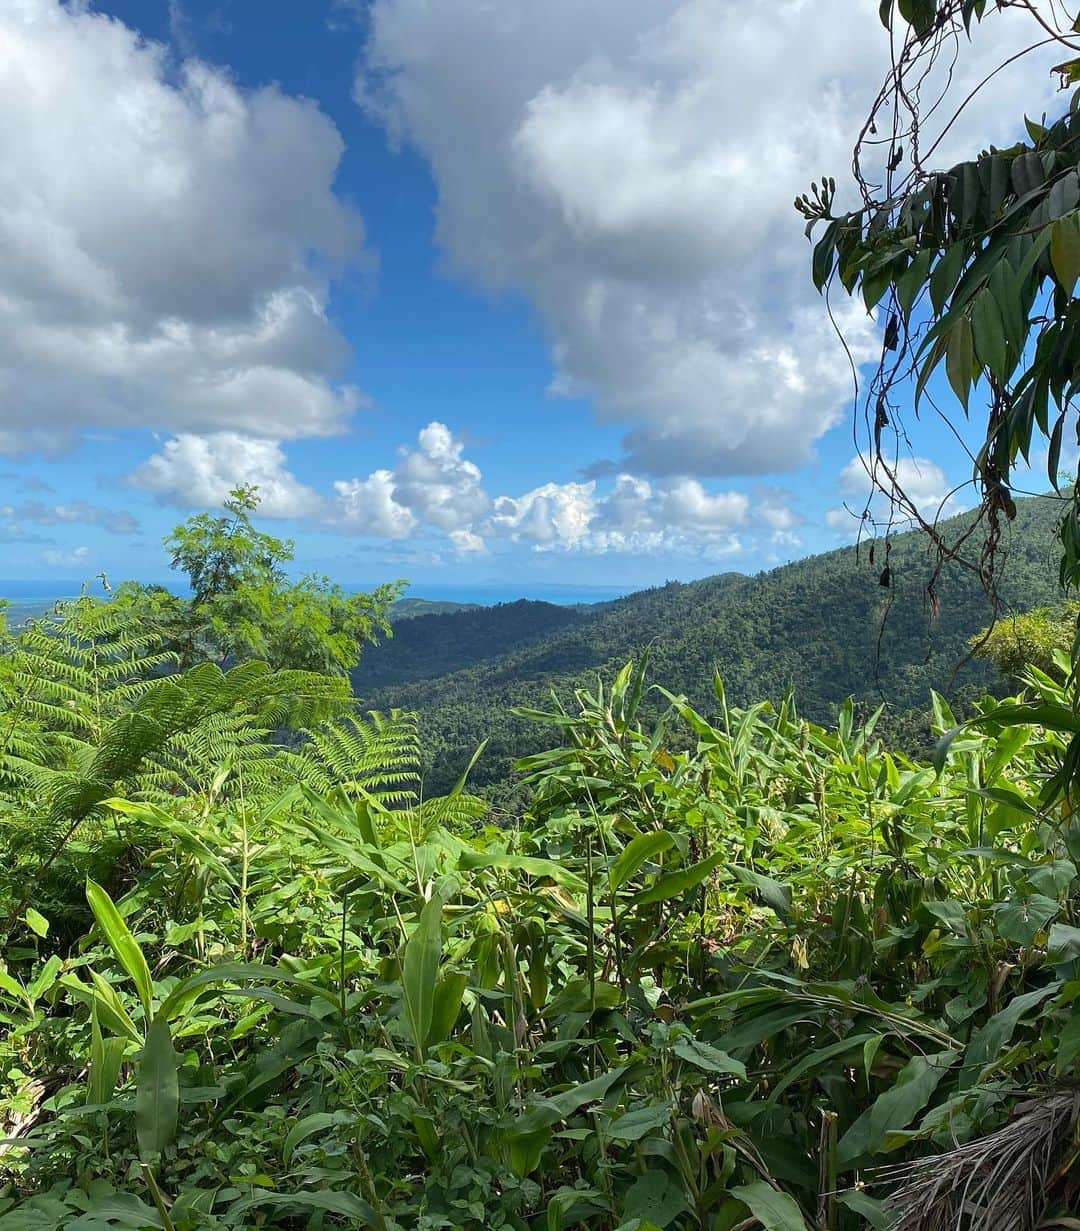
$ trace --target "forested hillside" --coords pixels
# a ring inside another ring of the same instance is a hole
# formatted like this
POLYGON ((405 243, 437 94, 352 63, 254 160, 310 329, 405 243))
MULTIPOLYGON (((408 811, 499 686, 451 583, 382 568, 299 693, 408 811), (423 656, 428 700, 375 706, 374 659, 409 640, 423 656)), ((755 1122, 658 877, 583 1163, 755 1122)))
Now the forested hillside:
MULTIPOLYGON (((515 602, 448 612, 420 613, 399 618, 392 607, 391 618, 395 624, 393 637, 366 654, 351 674, 355 693, 361 696, 380 688, 439 677, 514 651, 587 619, 582 609, 523 599, 515 602)), ((406 602, 427 600, 398 600, 406 602)))
POLYGON ((394 622, 403 621, 430 615, 461 612, 472 609, 474 605, 446 600, 434 600, 421 597, 407 597, 396 600, 389 609, 390 620, 394 622))
MULTIPOLYGON (((509 713, 509 707, 546 705, 552 687, 565 699, 598 671, 608 674, 629 657, 651 651, 651 677, 708 709, 714 671, 719 670, 734 704, 779 698, 792 686, 807 717, 828 723, 849 694, 870 706, 888 703, 887 726, 913 743, 920 737, 910 710, 924 715, 931 686, 959 699, 995 684, 993 668, 978 660, 966 661, 969 638, 993 619, 993 611, 975 575, 947 567, 935 587, 941 608, 933 620, 925 589, 933 571, 931 547, 923 534, 897 535, 889 551, 890 586, 881 586, 882 556, 848 547, 751 577, 730 572, 689 584, 673 583, 606 604, 585 618, 565 611, 565 625, 526 641, 521 630, 544 604, 521 604, 522 624, 508 620, 499 608, 418 619, 396 629, 393 642, 370 651, 353 678, 363 708, 419 710, 432 789, 443 789, 484 737, 489 741, 473 780, 485 785, 508 779, 513 759, 542 745, 544 732, 509 713), (448 673, 437 679, 433 666, 441 660, 448 673)), ((1058 601, 1060 593, 1051 563, 1058 503, 1046 497, 1018 502, 1017 516, 1002 535, 1000 596, 1002 615, 1058 601)), ((959 518, 944 527, 955 534, 959 518)))

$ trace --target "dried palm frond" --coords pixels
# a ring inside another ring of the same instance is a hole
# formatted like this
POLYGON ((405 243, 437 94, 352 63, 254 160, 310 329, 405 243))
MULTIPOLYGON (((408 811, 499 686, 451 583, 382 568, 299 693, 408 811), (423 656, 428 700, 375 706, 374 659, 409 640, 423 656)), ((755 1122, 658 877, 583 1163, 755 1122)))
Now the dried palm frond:
POLYGON ((1036 1231, 1077 1154, 1077 1122, 1080 1115, 1080 1091, 1056 1092, 1020 1105, 1014 1118, 997 1132, 942 1153, 878 1171, 876 1181, 893 1189, 886 1204, 893 1218, 890 1231, 1036 1231))

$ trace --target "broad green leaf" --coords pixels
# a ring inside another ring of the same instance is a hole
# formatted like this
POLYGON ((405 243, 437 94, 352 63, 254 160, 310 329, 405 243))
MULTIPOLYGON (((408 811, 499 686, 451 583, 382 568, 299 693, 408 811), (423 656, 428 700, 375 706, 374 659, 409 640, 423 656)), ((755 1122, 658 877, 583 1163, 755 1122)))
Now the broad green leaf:
POLYGON ((672 1045, 672 1051, 682 1060, 700 1069, 713 1073, 731 1075, 742 1079, 746 1079, 746 1067, 741 1061, 736 1060, 727 1053, 706 1043, 693 1038, 680 1037, 672 1045))
POLYGON ((949 382, 956 396, 966 412, 968 406, 969 393, 973 377, 975 360, 973 334, 971 324, 966 316, 961 316, 948 337, 946 356, 946 371, 949 382))
POLYGON ((136 1130, 140 1156, 144 1158, 160 1153, 171 1143, 176 1133, 179 1103, 178 1073, 178 1058, 174 1050, 168 1023, 159 1016, 151 1023, 138 1067, 135 1106, 136 1130))
POLYGON ((838 1203, 861 1217, 875 1231, 888 1231, 895 1225, 895 1221, 882 1201, 871 1197, 861 1189, 853 1189, 836 1194, 838 1203))
POLYGON ((643 864, 671 847, 674 841, 672 835, 663 831, 656 831, 637 835, 627 844, 609 868, 609 884, 611 889, 617 890, 636 874, 643 864))
POLYGON ((5 971, 0 970, 0 989, 18 1002, 20 1006, 25 1005, 27 1001, 27 992, 19 982, 5 971))
POLYGON ((1003 320, 1000 307, 991 291, 987 287, 977 295, 972 306, 971 320, 975 349, 979 360, 1000 382, 1006 379, 1010 366, 1003 320))
POLYGON ((897 279, 896 290, 898 303, 907 320, 916 299, 926 280, 934 253, 926 247, 915 256, 905 272, 897 279))
POLYGON ((654 1131, 666 1127, 670 1121, 672 1109, 668 1102, 651 1104, 628 1111, 610 1122, 605 1129, 605 1136, 617 1141, 637 1141, 654 1131))
POLYGON ((468 977, 466 972, 449 970, 443 973, 439 978, 435 989, 431 1023, 426 1039, 426 1046, 431 1047, 448 1039, 461 1012, 464 994, 468 977))
POLYGON ((686 1198, 681 1186, 663 1169, 653 1168, 637 1178, 624 1195, 621 1216, 625 1220, 638 1219, 659 1228, 666 1228, 688 1209, 686 1198))
POLYGON ((968 254, 967 245, 960 243, 950 246, 936 266, 930 280, 930 291, 931 301, 935 314, 940 314, 958 281, 968 254))
POLYGON ((680 871, 672 872, 659 877, 654 884, 634 895, 632 900, 635 905, 641 906, 679 896, 703 882, 709 875, 726 860, 725 852, 721 851, 707 859, 680 871))
POLYGON ((1076 213, 1072 213, 1055 221, 1052 226, 1050 244, 1050 256, 1053 269, 1058 282, 1067 294, 1072 295, 1078 277, 1080 277, 1080 227, 1076 213))
POLYGON ((889 1133, 907 1127, 929 1101, 937 1087, 957 1059, 957 1052, 945 1051, 934 1054, 914 1056, 898 1075, 893 1085, 856 1119, 839 1141, 837 1151, 838 1164, 846 1168, 861 1159, 879 1151, 889 1133))
POLYGON ((1011 1038, 1016 1026, 1025 1014, 1061 989, 1061 982, 1055 982, 1035 991, 1014 997, 1007 1006, 996 1014, 971 1036, 964 1054, 964 1063, 959 1082, 960 1089, 969 1089, 980 1081, 984 1068, 998 1058, 1011 1038))
POLYGON ((755 889, 765 903, 779 916, 786 917, 791 913, 791 891, 789 887, 753 869, 731 863, 728 868, 737 880, 755 889))
POLYGON ((569 981, 560 989, 544 1007, 543 1012, 546 1019, 564 1014, 591 1012, 594 1007, 601 1010, 614 1008, 623 1002, 624 995, 620 987, 598 978, 591 983, 587 978, 577 978, 569 981))
POLYGON ((762 1231, 808 1231, 807 1224, 799 1206, 791 1196, 777 1190, 763 1180, 758 1180, 746 1185, 735 1187, 731 1190, 732 1195, 747 1206, 753 1216, 761 1225, 762 1231))
POLYGON ((1080 204, 1080 178, 1074 169, 1070 169, 1052 184, 1047 201, 1050 220, 1060 219, 1074 209, 1080 204))
POLYGON ((48 919, 33 907, 27 907, 24 918, 27 925, 39 938, 46 938, 49 928, 49 923, 48 919))
POLYGON ((1080 1009, 1074 1007, 1072 1015, 1063 1028, 1059 1037, 1055 1066, 1058 1074, 1064 1074, 1072 1070, 1080 1053, 1080 1009))
POLYGON ((104 1038, 101 1031, 96 1001, 92 1009, 91 1061, 88 1081, 86 1103, 94 1105, 106 1104, 112 1099, 127 1043, 123 1037, 104 1038))
MULTIPOLYGON (((221 991, 231 984, 255 982, 284 983, 298 988, 336 1007, 338 1002, 337 995, 327 988, 303 979, 288 971, 272 966, 255 963, 223 963, 198 972, 175 985, 159 1009, 159 1015, 172 1022, 185 1013, 206 991, 221 991)), ((264 995, 261 990, 252 994, 264 995)))
POLYGON ((552 880, 571 889, 581 891, 585 890, 585 881, 581 876, 568 870, 556 861, 535 857, 514 855, 495 852, 463 851, 459 857, 458 868, 465 871, 480 868, 501 868, 521 871, 532 877, 552 880))
POLYGON ((426 1042, 432 1026, 435 992, 442 947, 442 899, 436 894, 423 907, 417 925, 406 943, 402 965, 402 991, 404 1014, 414 1043, 421 1057, 425 1054, 426 1042))
POLYGON ((382 1231, 387 1225, 385 1219, 366 1201, 351 1193, 326 1189, 319 1191, 298 1191, 286 1193, 269 1191, 256 1193, 241 1199, 228 1208, 230 1221, 237 1215, 258 1206, 268 1205, 335 1214, 349 1220, 355 1225, 382 1231))
POLYGON ((512 1167, 518 1175, 527 1175, 538 1166, 544 1146, 550 1138, 552 1127, 573 1114, 589 1103, 602 1099, 615 1084, 625 1076, 625 1069, 614 1069, 593 1080, 577 1085, 555 1096, 544 1099, 516 1120, 507 1134, 512 1167))
POLYGON ((1056 964, 1066 963, 1080 957, 1080 929, 1064 924, 1055 924, 1050 933, 1047 944, 1047 960, 1056 964))
POLYGON ((75 999, 97 1011, 101 1023, 116 1034, 126 1036, 130 1041, 141 1045, 144 1037, 131 1018, 113 987, 92 969, 90 975, 93 986, 88 987, 72 974, 62 976, 59 982, 75 999))
POLYGON ((282 1145, 282 1161, 289 1167, 294 1152, 298 1145, 311 1136, 324 1131, 338 1124, 348 1122, 349 1117, 341 1112, 316 1112, 301 1118, 288 1132, 282 1145))
POLYGON ((146 959, 115 905, 104 889, 88 878, 86 889, 87 898, 99 927, 120 963, 134 982, 143 1007, 146 1023, 151 1020, 153 1013, 153 982, 146 959))
POLYGON ((1010 897, 1007 901, 998 903, 994 909, 998 930, 1002 936, 1020 946, 1029 946, 1038 932, 1043 931, 1060 910, 1056 900, 1041 894, 1032 894, 1010 897))
POLYGON ((783 1079, 770 1091, 768 1102, 775 1103, 786 1089, 796 1082, 806 1073, 832 1059, 857 1049, 862 1049, 864 1057, 870 1060, 864 1065, 868 1069, 883 1037, 880 1033, 866 1033, 847 1037, 822 1048, 818 1049, 803 1057, 790 1069, 785 1067, 783 1079))
MULTIPOLYGON (((64 1219, 63 1225, 79 1231, 98 1231, 98 1228, 113 1227, 126 1228, 132 1231, 165 1228, 159 1213, 133 1194, 113 1192, 91 1198, 87 1204, 85 1215, 77 1219, 71 1217, 64 1219)), ((25 1224, 26 1231, 44 1231, 60 1224, 30 1223, 25 1224)), ((71 1212, 71 1206, 66 1206, 67 1211, 71 1212)))

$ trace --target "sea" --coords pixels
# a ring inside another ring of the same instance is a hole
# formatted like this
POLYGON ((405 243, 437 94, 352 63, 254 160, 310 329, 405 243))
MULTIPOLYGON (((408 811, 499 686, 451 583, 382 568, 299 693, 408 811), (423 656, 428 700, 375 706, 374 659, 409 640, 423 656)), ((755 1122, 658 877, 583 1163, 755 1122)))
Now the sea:
MULTIPOLYGON (((635 587, 565 585, 561 584, 490 584, 476 585, 415 585, 407 588, 405 597, 486 606, 526 599, 570 606, 609 602, 632 592, 635 587)), ((44 615, 57 601, 77 597, 82 589, 81 583, 50 580, 0 579, 0 598, 9 603, 5 611, 9 627, 16 628, 29 619, 44 615)), ((103 595, 100 582, 87 583, 87 593, 103 595)), ((358 585, 350 588, 360 591, 366 588, 358 585)))

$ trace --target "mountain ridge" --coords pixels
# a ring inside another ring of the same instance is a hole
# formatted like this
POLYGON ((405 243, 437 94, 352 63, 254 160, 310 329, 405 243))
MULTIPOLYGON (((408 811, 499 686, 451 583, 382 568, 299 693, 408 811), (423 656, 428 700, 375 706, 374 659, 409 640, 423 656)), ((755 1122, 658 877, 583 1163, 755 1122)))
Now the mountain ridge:
MULTIPOLYGON (((484 786, 507 779, 514 759, 544 746, 551 732, 507 713, 512 706, 546 706, 552 688, 567 702, 576 686, 612 674, 627 659, 651 651, 650 678, 706 709, 713 707, 712 678, 719 671, 733 705, 778 698, 791 686, 801 710, 814 720, 829 721, 848 694, 870 707, 885 702, 892 722, 904 725, 912 711, 925 710, 931 686, 961 700, 996 684, 991 666, 969 656, 968 640, 993 619, 994 612, 976 577, 955 565, 945 566, 935 588, 939 605, 936 616, 925 591, 935 563, 927 535, 915 530, 894 536, 888 546, 889 586, 882 586, 883 555, 849 545, 755 574, 726 573, 688 583, 671 582, 606 603, 561 625, 499 645, 489 608, 409 621, 416 636, 461 632, 455 622, 473 621, 471 641, 479 647, 478 657, 441 674, 434 672, 436 652, 426 654, 422 679, 399 666, 408 655, 399 650, 393 680, 369 687, 364 661, 352 677, 359 702, 364 709, 413 708, 420 713, 433 791, 452 781, 485 735, 490 739, 474 779, 484 786)), ((1054 565, 1054 531, 1060 502, 1034 496, 1017 502, 1017 517, 1002 532, 1001 614, 1062 601, 1054 565)), ((965 523, 963 514, 941 525, 946 533, 956 533, 965 523)), ((393 650, 391 643, 368 652, 368 663, 393 650)))

